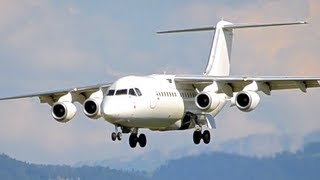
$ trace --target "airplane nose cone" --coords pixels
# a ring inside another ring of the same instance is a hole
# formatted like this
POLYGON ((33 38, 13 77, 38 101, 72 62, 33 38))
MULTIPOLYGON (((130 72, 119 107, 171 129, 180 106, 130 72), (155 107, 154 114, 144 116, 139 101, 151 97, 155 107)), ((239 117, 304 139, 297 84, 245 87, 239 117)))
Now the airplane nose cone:
POLYGON ((113 104, 111 99, 109 98, 105 98, 102 103, 101 105, 102 113, 103 117, 107 120, 112 120, 118 117, 119 116, 119 112, 118 114, 117 109, 115 105, 113 104))
POLYGON ((114 96, 110 96, 112 97, 106 96, 103 101, 101 105, 102 114, 105 120, 109 121, 113 124, 116 120, 117 121, 129 118, 133 116, 133 107, 129 100, 127 96, 118 96, 120 97, 114 96))

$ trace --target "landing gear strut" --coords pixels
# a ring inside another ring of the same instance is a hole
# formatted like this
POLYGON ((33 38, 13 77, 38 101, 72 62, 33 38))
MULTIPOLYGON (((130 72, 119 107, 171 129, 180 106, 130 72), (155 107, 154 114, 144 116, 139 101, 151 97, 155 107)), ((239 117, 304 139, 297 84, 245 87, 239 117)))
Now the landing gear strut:
POLYGON ((204 140, 202 141, 206 144, 209 144, 210 142, 211 137, 210 136, 210 132, 207 130, 205 130, 202 134, 201 130, 196 130, 195 132, 194 130, 193 136, 193 140, 195 144, 199 144, 202 138, 204 140))

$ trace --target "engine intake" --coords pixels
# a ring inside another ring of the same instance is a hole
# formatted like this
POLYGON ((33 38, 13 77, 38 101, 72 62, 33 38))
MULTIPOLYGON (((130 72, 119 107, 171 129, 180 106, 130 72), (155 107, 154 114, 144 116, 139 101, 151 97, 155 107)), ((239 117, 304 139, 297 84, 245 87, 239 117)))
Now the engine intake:
POLYGON ((236 98, 236 105, 238 109, 245 112, 249 112, 255 109, 259 103, 260 102, 260 98, 258 94, 256 92, 250 91, 242 91, 237 94, 235 100, 236 98))
POLYGON ((201 92, 195 97, 195 101, 196 105, 199 109, 203 111, 210 112, 217 108, 222 102, 221 98, 218 94, 214 93, 206 92, 201 92))
POLYGON ((77 110, 74 104, 70 102, 56 102, 52 107, 52 114, 53 118, 59 122, 64 123, 65 123, 71 120, 75 115, 77 110))
POLYGON ((101 117, 101 110, 100 106, 101 104, 101 100, 93 98, 90 98, 86 100, 85 101, 83 104, 83 111, 86 116, 93 119, 97 119, 101 117))

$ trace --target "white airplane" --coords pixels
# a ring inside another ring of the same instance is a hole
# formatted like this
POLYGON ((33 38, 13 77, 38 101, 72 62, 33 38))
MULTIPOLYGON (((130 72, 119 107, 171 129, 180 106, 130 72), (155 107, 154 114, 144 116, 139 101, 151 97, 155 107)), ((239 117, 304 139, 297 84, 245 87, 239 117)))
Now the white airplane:
POLYGON ((122 133, 130 133, 129 140, 130 147, 134 148, 139 144, 141 148, 146 146, 147 140, 145 134, 141 133, 138 136, 138 129, 145 128, 155 131, 164 131, 194 129, 193 140, 195 144, 200 144, 201 138, 206 145, 210 142, 210 130, 201 131, 206 127, 209 129, 215 128, 215 122, 214 118, 228 102, 242 111, 247 112, 254 110, 259 103, 260 98, 257 92, 260 91, 269 96, 272 90, 295 89, 300 89, 303 93, 309 88, 319 87, 320 77, 280 77, 276 76, 268 77, 243 77, 229 76, 230 68, 230 58, 232 45, 233 33, 235 29, 259 27, 293 25, 306 24, 304 21, 288 23, 250 24, 234 24, 222 20, 214 27, 210 27, 159 32, 157 33, 171 33, 195 31, 202 31, 215 30, 213 41, 206 69, 203 75, 160 75, 158 74, 146 76, 127 76, 119 79, 112 83, 102 84, 91 86, 80 87, 63 90, 25 95, 2 98, 0 100, 4 100, 21 98, 38 97, 41 103, 48 103, 52 108, 52 116, 57 122, 65 123, 71 120, 75 115, 77 110, 74 103, 78 102, 83 105, 83 111, 86 116, 92 119, 97 119, 102 118, 115 126, 115 131, 110 135, 113 141, 122 139, 122 133))

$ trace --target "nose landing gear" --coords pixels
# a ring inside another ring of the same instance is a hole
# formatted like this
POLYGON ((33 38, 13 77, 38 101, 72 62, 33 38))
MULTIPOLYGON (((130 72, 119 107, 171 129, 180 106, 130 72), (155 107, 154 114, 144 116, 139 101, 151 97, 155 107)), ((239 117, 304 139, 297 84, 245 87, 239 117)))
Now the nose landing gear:
POLYGON ((115 128, 115 132, 113 132, 111 133, 111 137, 112 141, 117 141, 115 140, 121 141, 122 139, 122 133, 118 131, 118 127, 116 124, 115 128))
MULTIPOLYGON (((134 128, 130 129, 122 127, 121 128, 123 133, 131 133, 129 137, 129 144, 131 148, 135 148, 139 142, 140 147, 145 147, 147 143, 147 139, 145 134, 141 133, 138 137, 138 128, 134 128)), ((112 132, 111 135, 111 140, 113 141, 117 141, 115 140, 121 141, 122 139, 122 133, 118 131, 118 125, 116 125, 115 128, 115 132, 112 132)))
POLYGON ((116 132, 112 132, 111 137, 112 141, 116 141, 117 140, 121 141, 122 139, 122 133, 121 132, 117 132, 116 134, 116 132))

